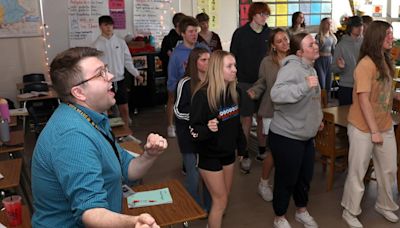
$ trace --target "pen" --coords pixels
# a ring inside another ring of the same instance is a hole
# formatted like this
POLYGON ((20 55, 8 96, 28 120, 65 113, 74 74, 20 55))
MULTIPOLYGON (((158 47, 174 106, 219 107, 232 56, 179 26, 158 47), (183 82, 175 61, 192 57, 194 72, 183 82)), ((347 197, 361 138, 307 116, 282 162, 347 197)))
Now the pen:
POLYGON ((146 202, 156 202, 156 200, 133 200, 133 203, 146 202))

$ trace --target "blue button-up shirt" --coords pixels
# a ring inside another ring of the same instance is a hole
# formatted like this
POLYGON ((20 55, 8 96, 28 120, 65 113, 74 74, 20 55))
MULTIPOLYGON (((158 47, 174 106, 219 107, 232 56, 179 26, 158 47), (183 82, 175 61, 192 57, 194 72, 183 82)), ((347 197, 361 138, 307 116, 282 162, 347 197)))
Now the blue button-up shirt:
MULTIPOLYGON (((126 180, 129 164, 133 157, 117 145, 121 160, 121 165, 110 144, 100 132, 95 128, 79 113, 64 103, 57 108, 40 135, 34 150, 32 161, 32 189, 35 213, 32 218, 32 227, 79 227, 83 226, 81 218, 84 211, 93 208, 105 208, 115 212, 122 212, 122 191, 121 184, 123 176, 126 180)), ((104 115, 78 105, 76 106, 85 112, 102 131, 112 138, 108 118, 104 115)))

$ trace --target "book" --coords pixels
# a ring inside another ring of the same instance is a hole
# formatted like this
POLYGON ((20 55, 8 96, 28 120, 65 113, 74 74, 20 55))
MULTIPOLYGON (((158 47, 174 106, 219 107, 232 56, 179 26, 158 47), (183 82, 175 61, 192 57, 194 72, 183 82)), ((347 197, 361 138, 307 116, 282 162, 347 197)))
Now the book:
POLYGON ((165 204, 168 204, 173 202, 171 195, 168 188, 161 188, 163 189, 159 189, 148 191, 136 192, 132 195, 127 198, 128 208, 134 208, 150 206, 165 204))

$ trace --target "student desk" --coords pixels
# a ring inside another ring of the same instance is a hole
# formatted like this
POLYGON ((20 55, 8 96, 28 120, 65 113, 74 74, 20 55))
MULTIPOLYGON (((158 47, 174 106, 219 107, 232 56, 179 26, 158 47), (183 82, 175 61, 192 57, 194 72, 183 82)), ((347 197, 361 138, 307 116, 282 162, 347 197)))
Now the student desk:
POLYGON ((10 131, 10 141, 6 143, 2 144, 2 142, 0 142, 0 154, 3 153, 9 153, 11 159, 12 158, 14 157, 13 153, 16 152, 25 150, 24 149, 24 131, 22 130, 18 130, 16 131, 10 131))
POLYGON ((143 148, 137 143, 133 141, 125 141, 127 142, 123 142, 119 143, 122 148, 124 148, 124 149, 138 154, 141 155, 144 153, 143 148))
POLYGON ((163 226, 170 226, 174 224, 183 223, 194 220, 206 217, 206 213, 195 201, 186 190, 181 183, 177 180, 170 180, 163 183, 156 184, 142 185, 134 187, 133 188, 134 191, 144 191, 158 189, 168 187, 172 197, 174 203, 145 207, 128 209, 126 198, 123 198, 123 213, 130 215, 138 215, 142 213, 148 213, 154 217, 158 225, 163 226))
POLYGON ((113 127, 111 128, 113 133, 116 138, 124 137, 130 135, 132 135, 132 130, 128 127, 126 125, 122 125, 122 126, 113 127))
MULTIPOLYGON (((31 228, 31 219, 28 207, 24 205, 22 205, 22 224, 18 226, 13 226, 16 228, 31 228)), ((9 227, 8 219, 6 214, 5 210, 1 210, 3 211, 0 211, 0 223, 6 226, 7 227, 9 227)))

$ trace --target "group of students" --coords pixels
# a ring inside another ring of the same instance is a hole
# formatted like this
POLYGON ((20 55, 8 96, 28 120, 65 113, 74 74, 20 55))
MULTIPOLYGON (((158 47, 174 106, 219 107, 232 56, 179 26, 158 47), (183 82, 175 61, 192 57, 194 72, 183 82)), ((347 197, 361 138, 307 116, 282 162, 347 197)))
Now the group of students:
MULTIPOLYGON (((350 92, 345 88, 339 88, 340 105, 349 104, 343 100, 351 98, 348 131, 350 144, 349 157, 349 171, 342 200, 343 218, 350 227, 363 227, 356 216, 361 213, 360 204, 364 190, 363 179, 372 156, 378 180, 378 199, 374 209, 391 222, 397 222, 398 218, 393 212, 399 208, 393 199, 392 187, 395 181, 396 165, 396 147, 390 113, 393 98, 398 99, 392 92, 393 65, 389 57, 393 38, 392 25, 383 21, 370 22, 370 30, 364 33, 361 17, 355 16, 350 18, 347 25, 347 34, 339 39, 333 34, 331 18, 323 18, 318 34, 314 37, 305 31, 304 16, 300 11, 293 15, 293 26, 286 31, 280 28, 270 30, 265 22, 270 12, 267 3, 251 3, 249 10, 249 23, 237 29, 233 34, 230 53, 222 50, 210 52, 210 48, 198 47, 191 49, 182 78, 172 90, 176 93, 174 107, 177 137, 187 174, 186 183, 189 191, 199 203, 204 202, 203 207, 209 211, 208 227, 221 227, 223 215, 227 204, 233 176, 233 166, 236 156, 241 157, 241 169, 248 172, 250 168, 247 146, 253 112, 257 110, 260 147, 260 152, 256 159, 264 160, 262 175, 258 188, 265 201, 272 201, 275 214, 274 227, 291 227, 285 217, 291 196, 297 208, 294 218, 306 227, 319 227, 307 210, 308 194, 313 173, 315 153, 314 138, 318 131, 323 129, 321 101, 321 89, 330 90, 332 71, 341 74, 342 87, 347 87, 346 81, 353 81, 350 92), (199 194, 199 172, 205 184, 203 194, 199 194), (350 50, 347 43, 360 42, 360 57, 354 44, 350 50), (275 166, 274 188, 270 185, 269 176, 275 166), (272 157, 265 153, 268 142, 272 157)), ((186 35, 182 29, 183 43, 186 35)))

